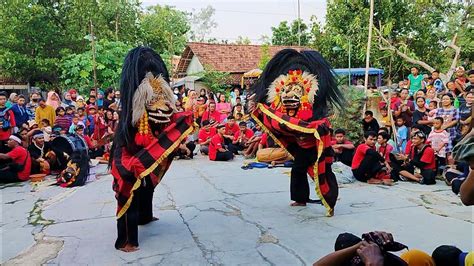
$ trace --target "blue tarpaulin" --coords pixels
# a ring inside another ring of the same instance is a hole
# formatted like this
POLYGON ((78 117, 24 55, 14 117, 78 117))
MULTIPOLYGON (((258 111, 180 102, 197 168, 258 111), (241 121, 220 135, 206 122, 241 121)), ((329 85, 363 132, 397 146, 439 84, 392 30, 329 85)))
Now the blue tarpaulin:
MULTIPOLYGON (((365 68, 352 68, 351 67, 350 72, 348 68, 344 68, 340 69, 334 69, 334 72, 338 75, 342 76, 349 75, 349 73, 350 73, 351 76, 364 76, 365 74, 365 68)), ((383 69, 373 68, 369 68, 369 75, 382 75, 384 74, 384 70, 383 69)))

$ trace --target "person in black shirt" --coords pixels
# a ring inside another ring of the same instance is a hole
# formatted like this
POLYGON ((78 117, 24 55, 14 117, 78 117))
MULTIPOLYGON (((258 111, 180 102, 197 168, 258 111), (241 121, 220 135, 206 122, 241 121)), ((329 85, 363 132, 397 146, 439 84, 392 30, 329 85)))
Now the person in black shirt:
POLYGON ((103 100, 103 108, 106 110, 110 110, 109 106, 113 103, 115 102, 114 96, 114 92, 113 88, 109 87, 106 91, 105 94, 105 98, 103 100))
POLYGON ((364 133, 367 132, 371 131, 374 132, 378 132, 379 130, 379 124, 377 120, 373 117, 373 112, 369 110, 364 113, 365 116, 363 120, 362 119, 362 124, 364 133))

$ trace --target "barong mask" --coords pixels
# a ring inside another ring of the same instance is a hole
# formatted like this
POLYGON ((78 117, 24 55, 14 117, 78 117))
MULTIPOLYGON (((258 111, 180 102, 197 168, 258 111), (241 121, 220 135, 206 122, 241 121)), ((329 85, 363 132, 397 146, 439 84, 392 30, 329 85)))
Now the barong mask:
POLYGON ((145 127, 148 122, 152 128, 158 124, 161 124, 170 122, 170 118, 176 110, 175 99, 172 91, 168 83, 164 80, 162 76, 154 77, 152 73, 148 72, 135 93, 133 97, 133 105, 135 108, 133 109, 132 124, 139 126, 137 127, 145 127))
POLYGON ((314 75, 307 72, 303 72, 299 69, 297 70, 289 70, 287 75, 281 75, 273 81, 268 89, 267 102, 269 104, 274 108, 283 112, 286 112, 290 110, 295 110, 296 112, 299 110, 311 110, 314 102, 314 98, 318 89, 318 83, 316 78, 314 75))

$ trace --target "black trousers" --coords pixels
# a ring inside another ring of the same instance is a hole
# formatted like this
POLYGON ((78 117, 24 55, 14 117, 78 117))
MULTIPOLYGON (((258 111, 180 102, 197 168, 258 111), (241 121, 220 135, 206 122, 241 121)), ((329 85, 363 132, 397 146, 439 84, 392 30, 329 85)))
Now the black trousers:
POLYGON ((232 152, 230 151, 221 152, 217 151, 216 157, 215 161, 227 161, 232 160, 234 156, 232 152))
POLYGON ((8 169, 4 170, 0 170, 0 183, 10 183, 21 182, 23 181, 18 178, 18 173, 16 172, 14 172, 8 169))
POLYGON ((354 175, 354 176, 358 181, 365 182, 371 178, 375 178, 378 172, 380 172, 383 167, 376 156, 368 154, 366 154, 366 155, 357 169, 353 169, 352 171, 354 175))
POLYGON ((230 150, 233 154, 238 155, 238 151, 241 151, 245 149, 245 146, 243 144, 237 143, 235 144, 231 143, 227 146, 229 147, 229 152, 230 150))
MULTIPOLYGON (((8 139, 6 140, 0 140, 0 153, 7 153, 11 150, 7 145, 8 139)), ((1 128, 0 130, 2 130, 1 128)))
POLYGON ((354 151, 352 148, 351 150, 347 149, 342 149, 342 153, 339 154, 335 153, 334 157, 334 161, 339 161, 348 166, 351 166, 354 153, 354 151))
POLYGON ((310 191, 309 187, 307 171, 308 167, 312 165, 316 162, 317 158, 317 149, 313 148, 306 149, 299 147, 292 146, 294 147, 289 147, 289 150, 293 150, 292 154, 295 154, 294 162, 293 166, 291 170, 290 189, 290 196, 293 201, 300 203, 305 203, 309 201, 310 191))
POLYGON ((123 216, 117 220, 117 226, 118 236, 115 245, 116 249, 122 248, 127 244, 133 245, 138 247, 138 225, 143 225, 152 221, 153 217, 152 203, 154 188, 149 176, 146 176, 142 182, 142 185, 138 189, 134 191, 134 196, 130 206, 123 216))

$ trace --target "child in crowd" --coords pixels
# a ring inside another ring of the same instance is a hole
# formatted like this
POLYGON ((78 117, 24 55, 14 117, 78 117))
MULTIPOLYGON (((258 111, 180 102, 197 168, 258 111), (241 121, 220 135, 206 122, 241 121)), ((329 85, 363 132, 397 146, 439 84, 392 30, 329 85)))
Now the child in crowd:
POLYGON ((397 145, 397 150, 400 154, 401 153, 405 152, 406 145, 408 140, 408 136, 409 134, 408 129, 405 125, 405 121, 403 117, 401 116, 396 118, 396 127, 397 133, 396 131, 397 145))
POLYGON ((388 129, 390 133, 390 131, 392 122, 391 121, 390 115, 388 114, 388 110, 386 106, 380 109, 380 113, 382 117, 381 119, 381 123, 383 126, 384 127, 388 129))
POLYGON ((76 130, 75 130, 77 126, 80 121, 80 118, 78 114, 77 114, 73 117, 72 122, 72 123, 69 129, 69 134, 75 134, 76 130))
POLYGON ((43 134, 44 134, 44 141, 47 142, 50 140, 50 136, 52 132, 52 128, 48 119, 43 119, 41 122, 43 134))
POLYGON ((435 117, 433 125, 433 129, 429 135, 427 139, 431 146, 434 150, 436 158, 436 163, 437 169, 443 171, 439 168, 444 168, 446 165, 446 148, 449 143, 449 133, 444 129, 442 127, 444 120, 442 117, 435 117))
POLYGON ((431 100, 429 104, 429 108, 427 109, 431 110, 428 112, 428 121, 433 121, 436 116, 436 114, 438 107, 438 102, 435 100, 431 100))

